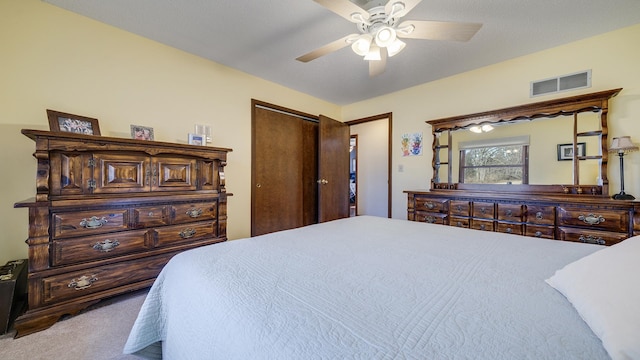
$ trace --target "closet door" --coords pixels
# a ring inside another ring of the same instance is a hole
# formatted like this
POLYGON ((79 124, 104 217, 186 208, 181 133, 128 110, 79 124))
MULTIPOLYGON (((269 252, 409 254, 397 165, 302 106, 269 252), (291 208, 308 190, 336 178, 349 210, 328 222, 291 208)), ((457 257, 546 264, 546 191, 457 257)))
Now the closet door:
POLYGON ((350 133, 349 126, 344 123, 337 121, 320 114, 319 145, 319 186, 319 203, 318 214, 319 222, 324 222, 349 217, 349 147, 350 133))
POLYGON ((303 171, 303 124, 300 118, 280 112, 253 106, 254 111, 252 145, 252 184, 251 235, 255 236, 267 233, 303 226, 303 188, 301 178, 303 171))

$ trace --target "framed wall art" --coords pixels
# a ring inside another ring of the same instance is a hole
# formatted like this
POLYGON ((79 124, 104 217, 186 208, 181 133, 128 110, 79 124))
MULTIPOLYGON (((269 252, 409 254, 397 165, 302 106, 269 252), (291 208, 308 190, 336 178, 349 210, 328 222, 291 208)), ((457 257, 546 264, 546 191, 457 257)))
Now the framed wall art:
POLYGON ((131 129, 131 137, 132 139, 143 140, 150 140, 150 141, 154 140, 154 132, 152 127, 149 127, 137 125, 130 125, 131 129))
POLYGON ((189 133, 188 139, 188 143, 194 145, 205 145, 205 135, 201 134, 195 134, 189 133))
POLYGON ((51 131, 58 132, 67 132, 88 135, 100 135, 100 131, 98 121, 98 119, 51 110, 46 110, 51 131))
MULTIPOLYGON (((573 160, 573 144, 569 143, 570 144, 557 144, 557 153, 558 161, 569 160, 573 160)), ((585 156, 586 148, 586 142, 582 142, 577 144, 577 149, 578 153, 577 156, 585 156)))

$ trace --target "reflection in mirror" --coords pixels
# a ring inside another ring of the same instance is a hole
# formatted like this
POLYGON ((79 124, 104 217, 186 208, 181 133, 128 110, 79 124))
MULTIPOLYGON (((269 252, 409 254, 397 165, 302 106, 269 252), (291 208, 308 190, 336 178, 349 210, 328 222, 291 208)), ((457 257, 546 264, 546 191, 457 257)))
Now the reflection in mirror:
MULTIPOLYGON (((573 151, 574 116, 559 116, 554 118, 544 118, 514 122, 493 124, 493 130, 479 133, 466 129, 459 129, 451 132, 452 165, 451 169, 453 182, 473 184, 532 184, 539 185, 562 184, 574 184, 572 156, 567 160, 558 156, 558 144, 568 144, 573 151)), ((579 163, 577 176, 581 185, 600 185, 600 158, 602 150, 599 136, 580 136, 576 142, 585 143, 586 152, 579 163)), ((590 133, 601 130, 599 113, 586 112, 579 114, 577 133, 590 133)), ((440 145, 446 145, 447 136, 440 135, 440 145)), ((442 151, 441 159, 446 156, 442 151)))

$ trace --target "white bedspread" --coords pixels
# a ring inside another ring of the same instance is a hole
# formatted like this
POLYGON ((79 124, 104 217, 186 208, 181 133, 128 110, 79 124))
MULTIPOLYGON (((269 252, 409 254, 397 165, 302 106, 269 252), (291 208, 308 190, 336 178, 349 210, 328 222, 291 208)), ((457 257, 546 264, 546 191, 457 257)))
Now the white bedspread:
POLYGON ((161 341, 164 359, 511 359, 609 359, 600 341, 582 320, 567 300, 543 281, 561 267, 601 248, 597 246, 462 229, 447 226, 363 216, 194 249, 175 256, 164 269, 154 284, 141 310, 124 349, 125 353, 149 353, 161 341))

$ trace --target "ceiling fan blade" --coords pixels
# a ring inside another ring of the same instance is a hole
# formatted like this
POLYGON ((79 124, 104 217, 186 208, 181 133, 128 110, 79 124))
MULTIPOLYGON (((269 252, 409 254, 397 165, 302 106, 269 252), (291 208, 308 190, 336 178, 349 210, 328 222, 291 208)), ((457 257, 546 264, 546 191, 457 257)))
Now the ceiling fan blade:
POLYGON ((397 36, 403 38, 437 40, 468 41, 473 37, 482 26, 482 24, 474 23, 443 22, 437 21, 428 21, 408 20, 401 23, 398 27, 397 36), (413 30, 408 34, 401 30, 413 26, 413 30))
POLYGON ((354 19, 353 14, 360 14, 362 18, 366 20, 369 19, 369 13, 365 10, 348 0, 314 0, 314 1, 344 18, 351 22, 357 23, 361 22, 356 19, 354 19))
POLYGON ((404 0, 400 1, 394 0, 389 0, 385 7, 386 14, 390 14, 392 12, 394 4, 399 3, 403 4, 403 9, 394 13, 394 17, 398 18, 404 16, 423 0, 404 0))
POLYGON ((386 48, 381 48, 380 51, 381 59, 379 60, 369 60, 369 73, 370 77, 374 77, 381 74, 385 71, 387 58, 387 53, 386 48))
POLYGON ((351 40, 358 37, 358 34, 351 34, 339 39, 334 41, 310 52, 295 59, 305 63, 341 49, 352 44, 351 40))

